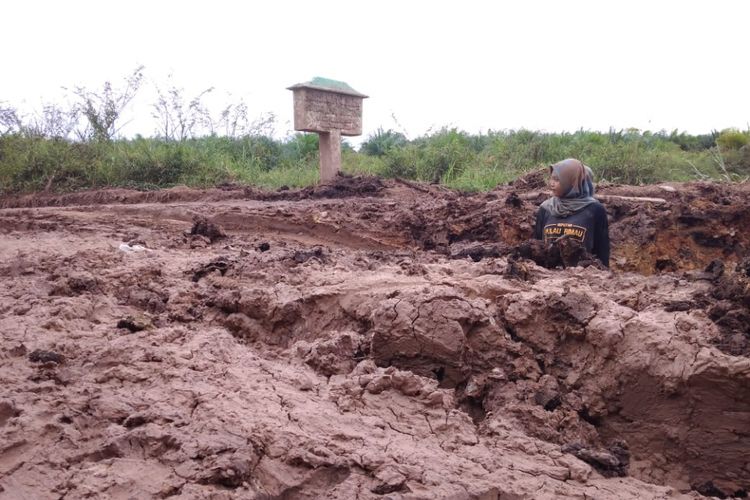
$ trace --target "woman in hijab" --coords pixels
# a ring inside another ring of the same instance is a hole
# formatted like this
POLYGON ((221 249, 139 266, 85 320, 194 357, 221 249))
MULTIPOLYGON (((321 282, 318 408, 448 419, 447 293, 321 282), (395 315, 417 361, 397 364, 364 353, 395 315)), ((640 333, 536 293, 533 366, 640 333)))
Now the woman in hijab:
POLYGON ((564 237, 578 240, 584 245, 587 251, 597 257, 605 266, 609 266, 610 245, 606 210, 594 197, 593 172, 579 160, 567 159, 550 166, 550 185, 553 196, 542 203, 537 214, 534 234, 534 238, 550 242, 564 237))

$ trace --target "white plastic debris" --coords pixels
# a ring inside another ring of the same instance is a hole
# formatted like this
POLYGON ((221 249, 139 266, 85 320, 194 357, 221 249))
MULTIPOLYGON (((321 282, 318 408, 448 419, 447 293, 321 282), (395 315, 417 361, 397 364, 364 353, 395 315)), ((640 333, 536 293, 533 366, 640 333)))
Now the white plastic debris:
POLYGON ((127 253, 133 253, 137 252, 150 251, 146 247, 137 244, 135 245, 129 245, 125 243, 120 243, 118 250, 127 253))

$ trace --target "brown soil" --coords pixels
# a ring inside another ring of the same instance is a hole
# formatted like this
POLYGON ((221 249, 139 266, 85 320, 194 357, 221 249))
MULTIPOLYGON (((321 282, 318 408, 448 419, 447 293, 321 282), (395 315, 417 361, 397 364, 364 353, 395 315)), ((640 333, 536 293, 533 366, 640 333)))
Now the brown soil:
POLYGON ((433 185, 348 177, 326 186, 268 193, 232 186, 202 192, 183 188, 145 193, 119 190, 0 199, 0 493, 0 498, 275 498, 510 499, 533 498, 695 498, 706 495, 743 497, 750 488, 750 271, 748 185, 672 184, 667 187, 599 186, 611 219, 612 271, 603 269, 578 249, 528 243, 537 204, 545 198, 542 175, 536 173, 487 194, 466 195, 433 185), (637 202, 612 196, 664 198, 665 203, 637 202), (123 252, 122 242, 138 250, 123 252))

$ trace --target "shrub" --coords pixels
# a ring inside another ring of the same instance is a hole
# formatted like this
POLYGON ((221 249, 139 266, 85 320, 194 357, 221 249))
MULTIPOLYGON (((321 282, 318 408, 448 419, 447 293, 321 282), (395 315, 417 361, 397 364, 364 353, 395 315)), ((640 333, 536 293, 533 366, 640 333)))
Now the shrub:
POLYGON ((476 156, 468 135, 455 129, 442 129, 437 133, 423 140, 423 153, 421 161, 417 162, 419 179, 435 182, 451 180, 456 177, 474 161, 476 156))
POLYGON ((360 147, 360 152, 372 156, 383 156, 393 149, 403 147, 407 142, 406 138, 403 134, 390 130, 385 131, 379 127, 376 132, 370 136, 364 141, 360 147))
POLYGON ((750 134, 746 132, 742 132, 735 129, 726 129, 720 133, 715 142, 723 149, 734 150, 738 150, 750 143, 750 134))
POLYGON ((319 150, 319 138, 318 134, 308 134, 298 133, 293 136, 282 143, 282 158, 288 164, 294 164, 310 160, 317 157, 319 150))
POLYGON ((63 139, 50 139, 12 134, 0 138, 0 180, 2 192, 54 190, 60 191, 99 186, 96 176, 96 151, 88 146, 63 139))
POLYGON ((716 146, 716 139, 718 135, 717 133, 698 135, 695 136, 686 134, 685 132, 679 133, 675 130, 666 138, 670 141, 676 144, 684 151, 697 151, 706 150, 716 146))
POLYGON ((198 150, 188 143, 159 140, 138 139, 133 141, 121 142, 116 145, 116 155, 111 158, 112 166, 119 170, 121 177, 119 182, 138 185, 171 186, 177 184, 182 177, 190 177, 199 166, 198 150))
POLYGON ((399 177, 412 179, 416 179, 418 175, 419 151, 418 147, 413 144, 408 144, 404 147, 390 150, 384 157, 384 174, 388 177, 399 177))

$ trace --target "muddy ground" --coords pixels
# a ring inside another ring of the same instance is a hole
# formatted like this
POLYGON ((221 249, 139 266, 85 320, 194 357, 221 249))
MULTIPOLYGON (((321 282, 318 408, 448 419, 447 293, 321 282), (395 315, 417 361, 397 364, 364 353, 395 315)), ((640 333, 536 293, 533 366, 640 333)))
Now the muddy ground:
POLYGON ((181 188, 147 193, 120 190, 0 198, 0 498, 203 498, 207 499, 384 498, 394 499, 655 498, 745 497, 750 489, 750 290, 748 185, 689 184, 637 187, 607 185, 599 189, 610 217, 612 271, 587 260, 560 258, 554 270, 528 243, 536 207, 547 195, 539 172, 488 193, 465 195, 434 185, 344 177, 332 185, 268 193, 235 186, 204 191, 181 188))

